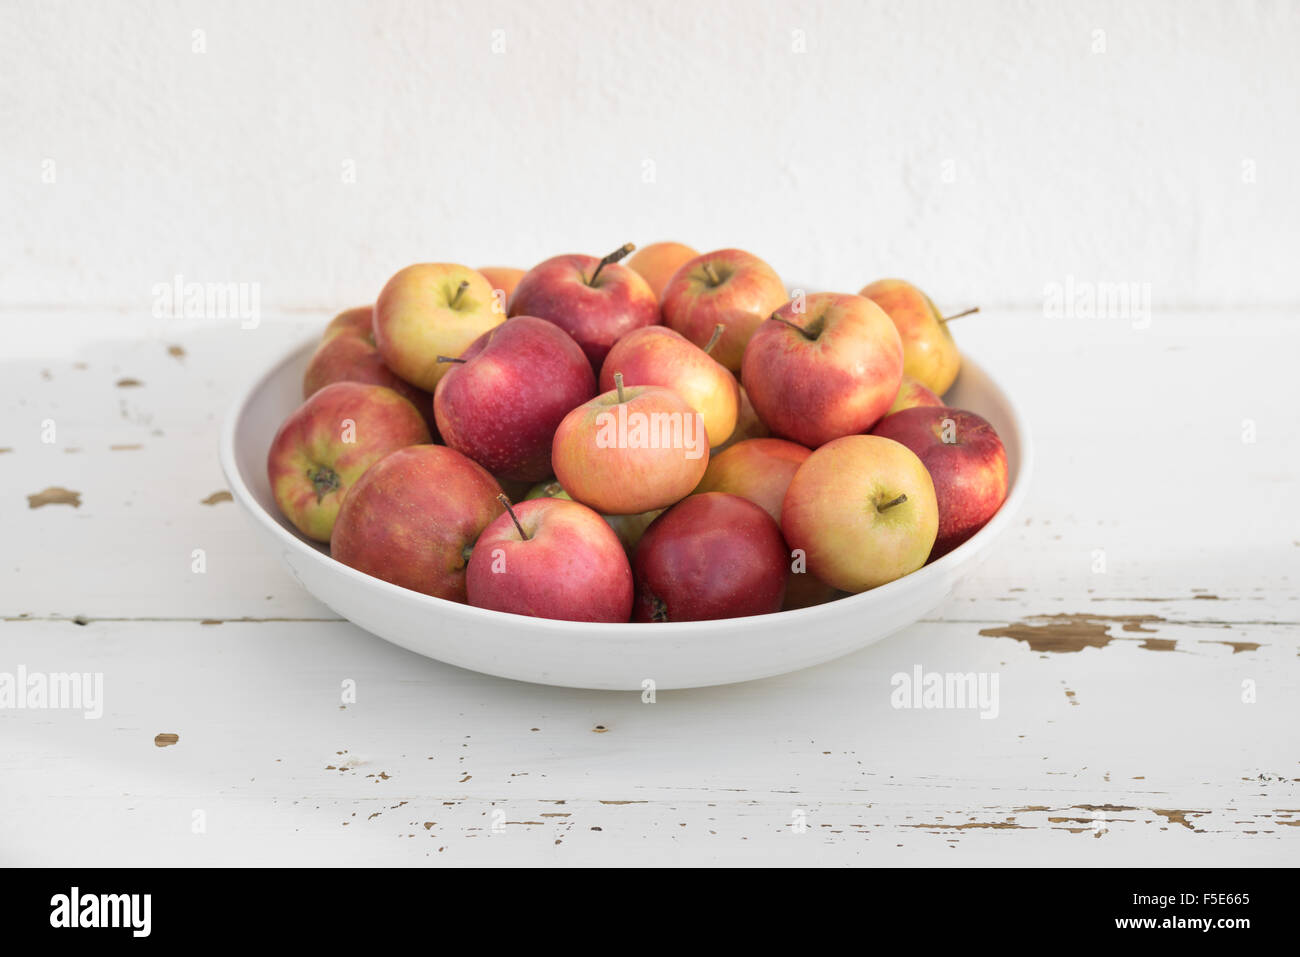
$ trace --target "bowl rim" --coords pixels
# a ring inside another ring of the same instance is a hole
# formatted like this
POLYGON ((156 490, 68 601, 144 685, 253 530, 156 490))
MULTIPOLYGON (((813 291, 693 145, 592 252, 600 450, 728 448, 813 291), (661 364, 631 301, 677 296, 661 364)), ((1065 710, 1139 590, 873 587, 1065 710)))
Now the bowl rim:
POLYGON ((985 370, 984 366, 963 351, 963 366, 968 362, 999 389, 1018 436, 1019 466, 1006 499, 995 515, 974 536, 939 559, 884 585, 817 605, 761 615, 698 621, 666 622, 584 622, 536 617, 486 609, 414 591, 352 568, 324 553, 289 531, 261 505, 244 480, 236 459, 236 429, 253 397, 287 365, 298 360, 303 352, 319 344, 319 333, 301 340, 268 367, 253 375, 228 408, 220 432, 219 461, 233 496, 259 526, 267 531, 283 546, 303 559, 322 564, 361 587, 373 589, 392 600, 426 605, 430 612, 463 616, 463 620, 532 629, 547 633, 563 632, 640 641, 651 635, 667 640, 692 632, 729 633, 755 627, 756 623, 788 622, 792 624, 809 623, 835 610, 849 612, 854 606, 864 611, 910 589, 922 589, 927 583, 945 576, 986 548, 1014 518, 1026 498, 1034 462, 1034 449, 1028 426, 1011 394, 985 370))

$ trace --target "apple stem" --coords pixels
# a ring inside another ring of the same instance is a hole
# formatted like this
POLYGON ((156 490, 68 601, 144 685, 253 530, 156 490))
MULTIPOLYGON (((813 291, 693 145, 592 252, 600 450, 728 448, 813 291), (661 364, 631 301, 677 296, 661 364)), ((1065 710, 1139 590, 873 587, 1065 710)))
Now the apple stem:
POLYGON ((461 358, 440 355, 436 357, 436 363, 466 363, 468 360, 461 358))
POLYGON ((701 268, 712 286, 716 286, 720 284, 720 280, 715 271, 711 262, 707 261, 701 264, 701 268))
POLYGON ((459 285, 456 291, 449 301, 449 306, 455 309, 463 294, 470 284, 468 280, 462 280, 459 285))
POLYGON ((506 495, 502 493, 497 496, 498 501, 503 505, 510 516, 523 541, 528 541, 529 537, 524 530, 512 508, 510 500, 506 495))
POLYGON ((901 494, 893 500, 877 506, 877 511, 882 513, 893 507, 906 502, 907 498, 906 494, 901 494))
POLYGON ((957 314, 950 316, 941 318, 941 322, 946 323, 968 315, 974 314, 980 311, 979 307, 973 307, 957 314))
POLYGON ((611 253, 601 259, 587 284, 594 286, 597 278, 604 267, 618 262, 636 249, 635 245, 631 243, 626 243, 618 249, 611 253))
POLYGON ((623 376, 621 372, 615 372, 614 377, 618 398, 618 402, 621 404, 625 402, 624 385, 623 376))
POLYGON ((721 337, 726 327, 724 323, 717 323, 714 328, 711 336, 707 344, 703 347, 703 351, 709 355, 721 337))
POLYGON ((813 341, 816 337, 809 334, 807 330, 800 326, 790 321, 773 314, 769 318, 774 321, 784 324, 797 331, 806 338, 813 341))

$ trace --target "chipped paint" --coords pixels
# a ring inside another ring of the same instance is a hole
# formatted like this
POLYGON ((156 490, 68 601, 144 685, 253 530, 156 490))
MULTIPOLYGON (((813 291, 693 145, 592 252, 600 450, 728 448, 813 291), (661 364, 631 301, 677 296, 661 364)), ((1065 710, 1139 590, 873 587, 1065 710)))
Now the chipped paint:
MULTIPOLYGON (((1027 643, 1032 651, 1047 653, 1075 653, 1087 648, 1104 648, 1119 636, 1112 634, 1111 629, 1117 625, 1126 633, 1153 633, 1149 625, 1167 620, 1155 615, 1110 616, 1079 614, 1036 615, 1024 621, 1004 626, 980 629, 980 636, 1010 638, 1027 643)), ((1173 650, 1171 641, 1170 648, 1147 647, 1147 650, 1173 650)))
POLYGON ((142 381, 135 378, 127 377, 119 379, 115 384, 119 388, 130 388, 141 387, 145 384, 142 381))
POLYGON ((232 494, 226 490, 220 490, 210 494, 210 495, 200 501, 201 504, 209 506, 232 501, 232 494))
POLYGON ((177 744, 179 740, 179 735, 175 733, 160 733, 155 736, 154 741, 155 746, 161 748, 168 747, 177 744))
POLYGON ((29 509, 34 509, 49 505, 70 505, 75 508, 80 507, 81 499, 79 492, 57 487, 48 487, 40 492, 27 496, 29 509))

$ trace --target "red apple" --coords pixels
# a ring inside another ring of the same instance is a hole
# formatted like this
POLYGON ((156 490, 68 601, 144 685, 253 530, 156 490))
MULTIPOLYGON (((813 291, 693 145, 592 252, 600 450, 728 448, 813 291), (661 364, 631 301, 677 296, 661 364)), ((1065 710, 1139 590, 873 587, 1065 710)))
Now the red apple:
POLYGON ((886 415, 890 415, 904 409, 918 407, 932 407, 943 406, 943 401, 935 393, 910 376, 904 373, 896 396, 886 415))
POLYGON ((555 431, 567 413, 596 395, 595 377, 584 354, 571 337, 555 325, 535 317, 519 316, 489 330, 465 350, 438 384, 433 405, 444 443, 467 455, 494 474, 517 481, 535 482, 551 475, 551 446, 555 431))
POLYGON ((657 242, 641 248, 628 260, 627 266, 641 275, 651 287, 657 298, 662 299, 663 292, 678 269, 688 261, 699 255, 697 251, 688 246, 674 242, 657 242))
POLYGON ((634 329, 659 323, 658 300, 642 276, 617 262, 635 248, 629 243, 603 259, 578 254, 553 257, 534 267, 518 282, 510 306, 510 314, 535 316, 554 323, 571 335, 586 354, 594 371, 598 371, 606 355, 619 338, 634 329))
POLYGON ((466 570, 475 541, 492 520, 504 511, 496 482, 484 469, 457 451, 443 446, 419 445, 399 450, 383 458, 361 477, 343 503, 331 544, 331 554, 339 561, 369 575, 415 591, 462 603, 466 601, 466 570))
POLYGON ((604 514, 635 514, 666 507, 690 494, 706 470, 710 453, 702 416, 673 391, 657 386, 624 387, 620 375, 616 374, 616 387, 568 413, 556 431, 552 448, 552 464, 556 478, 572 498, 604 514))
POLYGON ((761 507, 736 495, 714 492, 691 496, 668 510, 649 527, 634 553, 632 566, 637 589, 632 619, 642 622, 694 621, 768 614, 780 610, 786 586, 788 555, 778 526, 761 507))
POLYGON ((572 621, 628 622, 633 598, 633 580, 627 557, 615 533, 598 514, 582 504, 557 498, 539 498, 517 504, 490 524, 476 543, 467 569, 468 602, 474 606, 516 614, 572 621))
POLYGON ((413 265, 401 270, 387 282, 376 301, 373 320, 375 341, 386 364, 403 379, 430 393, 449 367, 439 357, 458 357, 482 333, 504 321, 490 283, 479 273, 464 266, 438 263, 413 265))
POLYGON ((384 386, 340 381, 314 392, 280 427, 269 449, 267 463, 269 484, 278 507, 301 533, 320 542, 329 542, 340 507, 349 490, 375 462, 396 449, 431 441, 428 429, 412 402, 384 386))
POLYGON ((303 399, 307 398, 326 385, 341 381, 349 381, 380 385, 394 390, 414 404, 437 439, 431 395, 400 378, 384 363, 375 343, 373 332, 373 306, 350 309, 336 316, 327 326, 321 341, 308 363, 303 382, 303 399))
POLYGON ((899 441, 919 456, 932 478, 938 505, 938 534, 929 560, 940 557, 963 543, 991 519, 1005 500, 1008 488, 1008 468, 1004 446, 993 427, 983 418, 971 412, 944 407, 917 407, 892 414, 877 424, 872 434, 899 441))
POLYGON ((788 488, 783 505, 781 528, 789 547, 803 551, 809 572, 842 591, 856 593, 890 582, 923 566, 935 540, 939 519, 934 486, 921 460, 910 449, 892 440, 871 435, 849 435, 832 441, 813 452, 798 469, 788 488))
POLYGON ((822 293, 807 296, 802 308, 799 299, 783 305, 754 335, 745 354, 742 380, 756 411, 774 434, 814 448, 839 437, 867 431, 887 410, 898 392, 902 371, 902 348, 897 331, 887 315, 870 300, 846 294, 822 293))
POLYGON ((663 326, 650 326, 634 330, 618 340, 605 359, 600 372, 599 387, 602 392, 614 389, 614 373, 621 373, 626 386, 655 385, 671 389, 702 415, 710 447, 719 445, 729 437, 736 427, 739 402, 739 387, 732 373, 713 359, 707 350, 699 348, 678 333, 663 326))
POLYGON ((711 355, 734 373, 739 372, 747 343, 756 330, 788 297, 781 279, 770 266, 752 254, 736 249, 723 249, 696 257, 680 267, 662 294, 662 313, 664 323, 702 348, 710 340, 717 324, 724 324, 725 330, 711 355))

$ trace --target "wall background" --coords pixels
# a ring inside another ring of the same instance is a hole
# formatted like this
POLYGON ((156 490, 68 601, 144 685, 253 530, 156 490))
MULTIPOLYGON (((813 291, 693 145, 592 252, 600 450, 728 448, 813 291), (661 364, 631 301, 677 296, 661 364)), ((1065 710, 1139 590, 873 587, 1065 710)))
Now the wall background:
POLYGON ((924 285, 942 306, 1041 306, 1046 282, 1148 282, 1155 307, 1281 307, 1296 304, 1300 198, 1300 4, 1196 2, 644 3, 375 2, 95 3, 2 0, 0 27, 0 306, 10 318, 44 307, 88 306, 148 311, 154 285, 172 280, 261 283, 262 307, 331 311, 371 299, 395 269, 421 259, 528 266, 552 254, 674 238, 704 249, 737 244, 767 258, 786 279, 853 291, 879 275, 903 275, 924 285))

